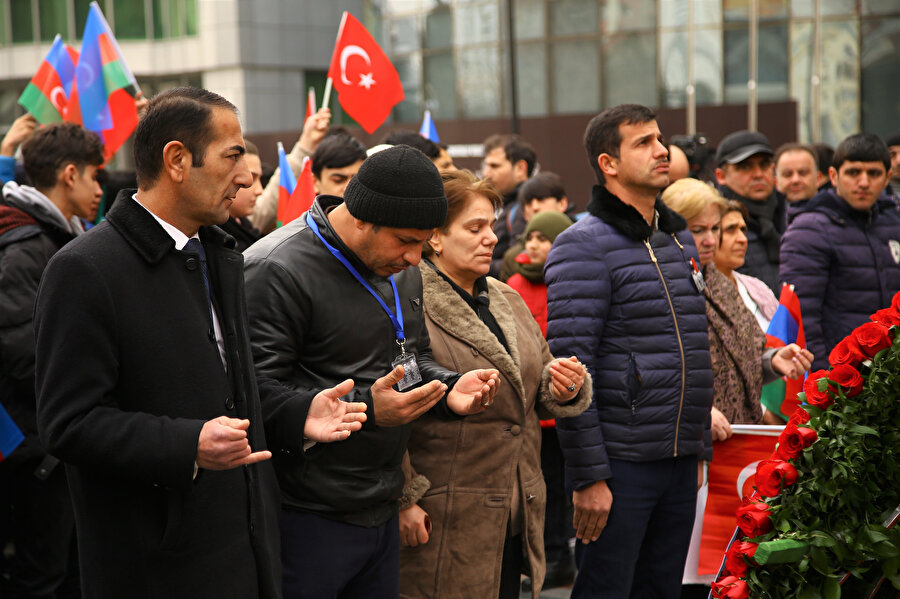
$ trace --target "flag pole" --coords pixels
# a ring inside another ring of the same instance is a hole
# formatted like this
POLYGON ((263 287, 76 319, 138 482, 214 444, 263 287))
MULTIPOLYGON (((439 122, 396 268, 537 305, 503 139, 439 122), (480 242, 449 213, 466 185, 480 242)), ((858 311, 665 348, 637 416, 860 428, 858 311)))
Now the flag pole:
MULTIPOLYGON (((333 84, 332 78, 329 76, 326 81, 326 86, 324 91, 322 108, 328 107, 333 84)), ((343 31, 349 12, 345 10, 342 15, 337 34, 335 44, 335 50, 337 49, 337 45, 343 31)), ((333 53, 331 63, 332 65, 334 62, 334 50, 333 53)), ((329 72, 332 70, 329 66, 329 72)))

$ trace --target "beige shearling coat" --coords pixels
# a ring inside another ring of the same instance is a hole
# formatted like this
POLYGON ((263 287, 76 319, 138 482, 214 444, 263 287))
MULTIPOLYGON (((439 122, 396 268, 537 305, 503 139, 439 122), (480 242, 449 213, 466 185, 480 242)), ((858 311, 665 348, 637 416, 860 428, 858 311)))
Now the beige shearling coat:
POLYGON ((511 287, 488 277, 490 310, 508 341, 509 353, 450 285, 428 266, 422 267, 423 300, 433 356, 440 365, 463 373, 473 369, 494 368, 500 372, 501 383, 492 406, 484 412, 449 422, 427 414, 413 424, 409 446, 409 463, 401 508, 417 503, 429 514, 433 528, 428 543, 415 548, 402 547, 400 557, 400 597, 444 599, 496 598, 499 591, 503 549, 510 521, 521 532, 525 563, 532 576, 535 599, 538 595, 545 575, 543 536, 546 490, 540 466, 540 433, 538 409, 543 417, 575 416, 587 407, 592 391, 589 377, 572 404, 560 406, 549 393, 549 363, 554 359, 526 304, 511 287))

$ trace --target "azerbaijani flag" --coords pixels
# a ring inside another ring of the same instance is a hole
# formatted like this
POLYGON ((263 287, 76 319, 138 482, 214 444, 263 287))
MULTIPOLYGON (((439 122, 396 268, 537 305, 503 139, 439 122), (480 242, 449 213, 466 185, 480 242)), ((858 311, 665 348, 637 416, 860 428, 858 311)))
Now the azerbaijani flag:
POLYGON ((24 435, 8 414, 0 403, 0 461, 2 461, 10 455, 21 443, 24 439, 24 435))
MULTIPOLYGON (((791 343, 795 343, 805 349, 806 343, 802 320, 800 303, 792 285, 783 284, 778 307, 770 323, 766 333, 766 348, 773 348, 782 347, 791 343)), ((797 396, 803 389, 803 379, 792 380, 782 377, 766 385, 762 388, 761 402, 767 409, 777 414, 787 421, 799 403, 797 396)))
POLYGON ((49 51, 35 74, 17 101, 42 124, 62 122, 71 92, 75 76, 76 65, 78 61, 78 52, 64 42, 58 33, 49 51))
POLYGON ((66 120, 80 124, 86 128, 99 134, 103 140, 107 160, 128 139, 136 127, 138 119, 134 98, 140 90, 135 78, 125 61, 117 42, 97 3, 91 2, 84 32, 80 58, 75 70, 75 82, 69 104, 66 120))
POLYGON ((283 203, 279 200, 277 219, 279 226, 286 225, 303 214, 311 207, 316 195, 311 166, 311 160, 308 156, 304 158, 302 169, 293 191, 287 202, 283 203))
POLYGON ((282 142, 278 142, 279 172, 280 170, 279 181, 278 208, 277 212, 276 225, 279 227, 285 224, 281 219, 285 211, 290 204, 290 200, 296 185, 296 181, 290 164, 287 159, 282 142))
POLYGON ((441 143, 429 109, 425 111, 422 124, 419 132, 421 136, 435 143, 441 143))

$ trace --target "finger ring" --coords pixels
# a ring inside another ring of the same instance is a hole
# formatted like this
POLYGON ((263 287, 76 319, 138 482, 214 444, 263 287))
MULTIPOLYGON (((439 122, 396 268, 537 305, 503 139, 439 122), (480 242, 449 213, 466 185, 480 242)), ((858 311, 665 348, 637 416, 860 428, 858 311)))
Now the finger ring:
POLYGON ((567 390, 570 392, 574 392, 576 388, 576 385, 573 383, 567 387, 567 390))

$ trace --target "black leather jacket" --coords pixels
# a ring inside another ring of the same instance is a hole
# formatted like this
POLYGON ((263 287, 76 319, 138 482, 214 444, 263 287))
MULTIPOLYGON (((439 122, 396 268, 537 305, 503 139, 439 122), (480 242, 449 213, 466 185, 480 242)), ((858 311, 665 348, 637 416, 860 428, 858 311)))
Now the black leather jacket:
MULTIPOLYGON (((370 385, 392 369, 391 363, 400 353, 393 325, 379 304, 329 251, 306 224, 305 215, 256 242, 245 254, 245 277, 254 361, 258 373, 281 381, 285 386, 309 392, 301 395, 282 395, 275 401, 262 400, 266 430, 286 507, 361 526, 379 526, 395 515, 404 482, 401 463, 409 435, 409 426, 381 427, 373 415, 370 385), (368 403, 367 422, 345 441, 317 445, 303 452, 303 426, 313 393, 349 378, 355 381, 352 400, 368 403)), ((422 306, 421 277, 416 266, 394 276, 402 306, 407 352, 415 352, 424 383, 437 378, 452 386, 458 375, 437 365, 432 359, 422 306)), ((384 289, 386 280, 369 271, 336 236, 325 213, 343 200, 333 196, 318 196, 310 211, 324 237, 344 254, 376 289, 384 289)), ((444 400, 433 409, 450 417, 444 400)), ((392 293, 384 301, 394 309, 392 293)))

